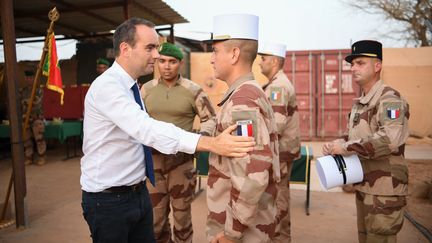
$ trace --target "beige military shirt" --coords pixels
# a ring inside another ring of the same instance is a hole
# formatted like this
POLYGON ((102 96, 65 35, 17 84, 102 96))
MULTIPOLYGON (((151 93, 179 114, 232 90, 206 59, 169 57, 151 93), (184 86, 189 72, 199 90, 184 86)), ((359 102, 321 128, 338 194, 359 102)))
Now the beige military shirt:
POLYGON ((403 97, 397 91, 385 84, 380 79, 371 89, 367 95, 363 94, 353 106, 349 116, 348 133, 347 141, 344 145, 347 151, 356 153, 359 157, 361 161, 364 173, 364 181, 355 185, 356 189, 365 193, 376 195, 407 195, 408 170, 404 155, 405 142, 409 134, 408 128, 409 110, 409 106, 403 97))
POLYGON ((215 125, 215 111, 211 103, 209 98, 199 85, 188 79, 179 76, 179 77, 174 86, 169 87, 160 79, 154 79, 144 84, 141 89, 141 93, 147 111, 150 116, 155 119, 171 123, 187 131, 191 131, 193 126, 194 119, 197 114, 201 122, 201 133, 205 135, 212 135, 215 125))
POLYGON ((279 170, 278 148, 276 128, 273 111, 265 94, 251 73, 238 79, 229 89, 220 104, 221 108, 217 115, 216 132, 212 135, 217 136, 229 126, 238 122, 250 126, 250 135, 255 137, 256 145, 255 150, 245 157, 241 158, 226 157, 211 153, 209 160, 209 168, 207 194, 207 201, 209 212, 207 220, 207 234, 210 241, 219 232, 224 232, 227 237, 236 241, 247 241, 248 237, 259 237, 259 235, 251 236, 252 232, 262 232, 267 236, 273 236, 277 210, 275 203, 277 191, 275 180, 279 180, 279 170))
MULTIPOLYGON (((299 117, 294 87, 282 70, 279 70, 271 80, 264 86, 264 90, 271 103, 275 116, 275 118, 279 140, 279 155, 281 162, 287 162, 289 163, 300 157, 300 138, 299 117)), ((286 163, 281 163, 282 176, 287 173, 286 163)))

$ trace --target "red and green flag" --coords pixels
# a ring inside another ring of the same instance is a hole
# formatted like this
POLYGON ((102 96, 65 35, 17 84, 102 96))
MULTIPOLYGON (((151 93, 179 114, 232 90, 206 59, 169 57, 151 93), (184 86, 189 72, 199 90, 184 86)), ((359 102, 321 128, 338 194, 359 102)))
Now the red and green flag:
POLYGON ((63 105, 63 101, 64 93, 62 86, 61 70, 60 69, 58 60, 56 44, 54 32, 52 32, 49 36, 48 48, 48 52, 43 66, 43 75, 47 76, 47 88, 56 92, 60 93, 61 96, 60 101, 61 105, 63 105))

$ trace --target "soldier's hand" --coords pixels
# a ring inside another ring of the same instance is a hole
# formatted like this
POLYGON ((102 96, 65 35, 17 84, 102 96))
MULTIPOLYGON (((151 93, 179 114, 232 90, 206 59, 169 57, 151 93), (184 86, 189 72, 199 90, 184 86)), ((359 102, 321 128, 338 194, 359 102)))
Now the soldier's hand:
POLYGON ((322 148, 322 151, 323 155, 330 155, 332 151, 333 145, 333 143, 325 143, 322 148))
POLYGON ((223 232, 219 232, 216 236, 211 242, 212 243, 233 243, 235 242, 228 239, 225 237, 223 232))
POLYGON ((243 157, 247 155, 247 153, 253 151, 255 144, 254 137, 234 136, 230 133, 237 129, 237 125, 234 124, 229 127, 223 131, 220 135, 215 138, 215 142, 214 146, 220 153, 216 152, 216 153, 227 156, 232 157, 243 157))
POLYGON ((343 144, 341 143, 332 143, 332 147, 331 154, 333 154, 346 155, 347 153, 347 152, 343 146, 343 144))
POLYGON ((234 124, 229 127, 222 132, 219 136, 215 137, 211 137, 201 136, 197 146, 197 151, 210 151, 217 154, 224 156, 233 157, 242 157, 246 156, 249 152, 253 151, 255 144, 254 138, 252 137, 234 136, 230 134, 233 131, 238 127, 234 124))

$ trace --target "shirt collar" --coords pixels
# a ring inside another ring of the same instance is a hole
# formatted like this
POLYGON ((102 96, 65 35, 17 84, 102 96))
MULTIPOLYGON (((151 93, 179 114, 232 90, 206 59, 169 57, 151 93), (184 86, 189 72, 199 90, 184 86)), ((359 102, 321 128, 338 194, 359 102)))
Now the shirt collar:
POLYGON ((264 89, 268 86, 275 80, 283 73, 283 70, 281 69, 275 73, 273 77, 269 80, 269 82, 262 87, 264 89))
POLYGON ((380 80, 374 84, 371 89, 366 95, 363 93, 359 100, 360 103, 363 104, 368 104, 372 99, 378 92, 383 85, 384 84, 382 80, 380 80))
MULTIPOLYGON (((175 86, 180 85, 182 81, 182 79, 183 79, 181 75, 179 74, 177 79, 174 85, 175 86)), ((161 76, 158 80, 158 83, 161 84, 166 85, 166 84, 163 80, 161 76)))
POLYGON ((281 69, 277 72, 276 72, 272 79, 271 78, 270 83, 277 79, 279 76, 283 74, 283 70, 281 69))
POLYGON ((218 106, 222 106, 228 99, 233 92, 235 90, 242 84, 247 81, 252 80, 254 80, 254 76, 252 72, 250 72, 238 78, 231 86, 224 95, 223 99, 222 100, 218 105, 218 106))
POLYGON ((110 68, 112 70, 118 75, 120 75, 121 79, 120 78, 121 82, 124 82, 129 89, 132 88, 133 85, 137 83, 137 80, 134 80, 126 71, 122 66, 115 61, 114 62, 110 68))

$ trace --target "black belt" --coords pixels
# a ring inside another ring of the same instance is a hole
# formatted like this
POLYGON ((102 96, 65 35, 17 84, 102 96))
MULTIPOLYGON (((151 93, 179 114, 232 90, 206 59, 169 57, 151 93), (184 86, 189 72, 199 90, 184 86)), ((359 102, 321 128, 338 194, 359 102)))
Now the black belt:
POLYGON ((127 186, 116 186, 108 188, 100 192, 103 193, 117 193, 132 192, 136 192, 141 190, 145 185, 145 181, 142 181, 138 183, 133 185, 127 186))
POLYGON ((343 177, 343 182, 345 186, 347 180, 346 176, 346 172, 345 172, 347 168, 346 169, 346 164, 342 155, 333 155, 333 157, 339 170, 339 173, 341 173, 343 177))

